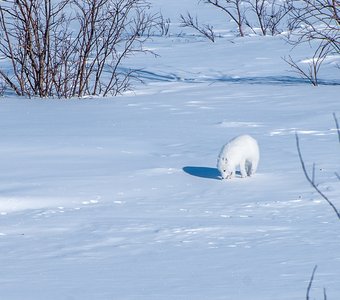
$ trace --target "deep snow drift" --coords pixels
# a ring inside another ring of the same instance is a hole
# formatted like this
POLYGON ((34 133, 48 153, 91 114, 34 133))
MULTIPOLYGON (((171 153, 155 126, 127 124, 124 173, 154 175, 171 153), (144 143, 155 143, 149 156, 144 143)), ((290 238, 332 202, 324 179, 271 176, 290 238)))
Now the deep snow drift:
MULTIPOLYGON (((337 299, 340 294, 340 239, 339 222, 331 209, 309 186, 302 173, 295 144, 295 131, 299 133, 302 151, 309 168, 316 161, 317 170, 316 177, 323 191, 340 207, 338 179, 334 173, 340 168, 339 145, 332 112, 339 113, 339 85, 324 85, 314 88, 288 71, 281 58, 290 47, 278 37, 219 38, 215 45, 197 36, 182 35, 154 39, 150 45, 161 57, 135 57, 128 63, 142 69, 146 85, 138 85, 135 91, 116 98, 61 101, 22 100, 9 95, 0 99, 0 243, 1 247, 0 290, 1 298, 8 300, 63 300, 146 299, 241 300, 304 299, 307 285, 314 265, 318 267, 311 293, 315 299, 322 299, 323 287, 327 288, 328 299, 337 299), (222 181, 215 166, 220 147, 237 134, 250 134, 258 140, 261 151, 260 165, 255 177, 222 181)), ((326 65, 321 76, 325 83, 335 83, 336 75, 330 63, 326 65)), ((169 12, 175 14, 175 8, 169 3, 169 12)))

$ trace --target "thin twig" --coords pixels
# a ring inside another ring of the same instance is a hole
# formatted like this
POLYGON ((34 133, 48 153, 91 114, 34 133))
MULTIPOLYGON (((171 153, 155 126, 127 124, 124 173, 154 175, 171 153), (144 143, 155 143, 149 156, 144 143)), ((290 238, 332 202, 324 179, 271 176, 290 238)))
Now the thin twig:
POLYGON ((340 176, 337 171, 336 173, 335 171, 335 174, 338 180, 340 181, 340 176))
POLYGON ((340 142, 340 134, 339 123, 336 115, 333 111, 333 116, 336 126, 338 138, 339 144, 340 142))
POLYGON ((315 265, 313 269, 313 271, 308 285, 306 295, 306 300, 309 300, 310 298, 309 296, 312 285, 314 278, 315 273, 317 268, 317 265, 315 265))
POLYGON ((330 205, 336 214, 339 220, 340 220, 340 213, 333 203, 329 199, 317 186, 316 184, 310 176, 307 171, 306 168, 301 152, 301 151, 298 134, 296 133, 295 132, 296 140, 296 144, 300 161, 303 171, 304 174, 307 180, 312 186, 319 195, 330 205))
POLYGON ((187 13, 187 16, 180 15, 181 21, 181 27, 190 27, 194 29, 210 40, 210 41, 215 42, 215 34, 211 25, 199 25, 199 23, 197 17, 195 18, 189 13, 187 13))
POLYGON ((327 300, 326 288, 323 289, 324 300, 327 300))

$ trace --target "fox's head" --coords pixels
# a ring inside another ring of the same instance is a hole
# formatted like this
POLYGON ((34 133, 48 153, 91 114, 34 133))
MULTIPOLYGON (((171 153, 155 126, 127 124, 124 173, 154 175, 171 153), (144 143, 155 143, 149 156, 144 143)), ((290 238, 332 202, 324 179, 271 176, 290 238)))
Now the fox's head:
POLYGON ((223 157, 219 157, 217 163, 217 167, 221 175, 222 179, 231 179, 233 175, 233 169, 229 163, 228 162, 227 158, 223 157))

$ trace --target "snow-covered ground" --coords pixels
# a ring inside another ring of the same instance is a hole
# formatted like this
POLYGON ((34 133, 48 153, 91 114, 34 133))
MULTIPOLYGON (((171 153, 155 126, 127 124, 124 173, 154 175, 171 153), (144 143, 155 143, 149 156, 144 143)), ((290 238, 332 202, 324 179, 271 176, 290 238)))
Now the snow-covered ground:
MULTIPOLYGON (((328 299, 338 299, 340 294, 340 224, 330 206, 316 194, 306 181, 301 170, 295 143, 295 132, 299 133, 302 151, 309 168, 316 161, 316 178, 321 189, 340 207, 338 179, 334 173, 340 169, 339 145, 332 112, 340 114, 339 103, 340 86, 334 84, 339 80, 330 60, 319 74, 325 85, 313 87, 290 72, 281 57, 289 54, 290 46, 278 37, 221 37, 214 44, 202 38, 188 34, 174 34, 179 28, 173 25, 171 37, 155 37, 149 46, 159 57, 145 56, 132 58, 128 64, 140 69, 146 84, 136 86, 135 91, 119 97, 105 99, 61 100, 25 100, 10 95, 0 98, 0 298, 6 300, 219 300, 293 300, 304 299, 308 282, 314 265, 319 265, 311 292, 315 299, 323 299, 323 286, 327 289, 328 299), (251 178, 221 181, 216 166, 216 159, 222 145, 235 135, 249 133, 258 140, 262 152, 258 173, 251 178)), ((162 1, 161 11, 172 18, 196 5, 196 0, 184 1, 162 1)), ((212 11, 198 8, 209 22, 213 17, 212 11)), ((309 58, 306 49, 296 52, 302 59, 309 58)), ((221 33, 224 25, 221 18, 221 33)))

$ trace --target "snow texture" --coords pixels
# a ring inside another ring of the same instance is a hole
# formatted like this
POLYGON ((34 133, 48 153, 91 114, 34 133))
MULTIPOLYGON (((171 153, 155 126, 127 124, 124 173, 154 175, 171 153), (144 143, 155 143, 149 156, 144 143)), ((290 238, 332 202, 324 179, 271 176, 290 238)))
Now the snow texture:
MULTIPOLYGON (((339 88, 333 59, 320 70, 321 85, 316 88, 289 72, 281 57, 290 52, 290 46, 279 37, 248 36, 240 39, 225 30, 225 19, 214 10, 205 8, 195 0, 167 1, 152 1, 173 23, 170 37, 155 37, 148 46, 161 56, 133 57, 128 64, 140 70, 146 84, 137 85, 134 91, 115 98, 58 100, 23 99, 7 94, 0 99, 0 296, 6 300, 223 300, 303 300, 314 265, 319 265, 311 291, 314 299, 322 299, 323 287, 327 288, 328 299, 338 299, 340 294, 340 224, 331 208, 315 193, 303 176, 295 143, 295 132, 299 133, 302 152, 308 168, 316 161, 316 179, 321 189, 340 207, 339 182, 335 174, 340 168, 339 145, 332 112, 339 114, 339 88), (261 147, 261 162, 255 176, 223 182, 215 165, 217 153, 224 142, 240 134, 251 134, 261 147), (214 44, 197 35, 184 32, 175 24, 185 9, 200 14, 205 22, 213 22, 222 35, 214 44)), ((305 49, 296 50, 296 56, 307 60, 308 45, 305 49)))

